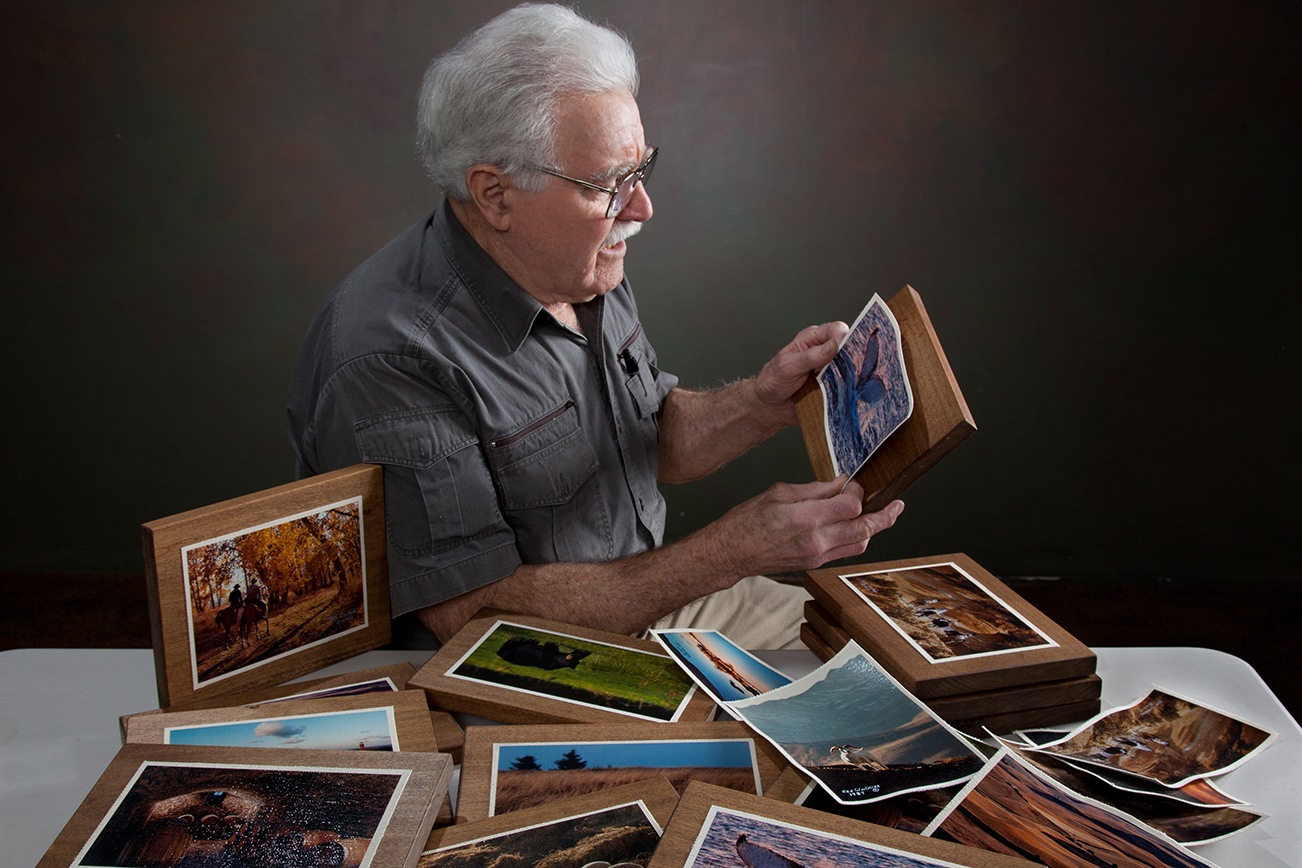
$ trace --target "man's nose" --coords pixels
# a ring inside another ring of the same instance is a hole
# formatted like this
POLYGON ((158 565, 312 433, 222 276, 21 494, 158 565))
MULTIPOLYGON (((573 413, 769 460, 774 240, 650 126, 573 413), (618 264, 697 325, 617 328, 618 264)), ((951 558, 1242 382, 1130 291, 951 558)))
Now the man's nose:
POLYGON ((640 180, 633 193, 617 216, 617 219, 638 222, 645 222, 653 216, 653 207, 652 202, 644 184, 640 180))

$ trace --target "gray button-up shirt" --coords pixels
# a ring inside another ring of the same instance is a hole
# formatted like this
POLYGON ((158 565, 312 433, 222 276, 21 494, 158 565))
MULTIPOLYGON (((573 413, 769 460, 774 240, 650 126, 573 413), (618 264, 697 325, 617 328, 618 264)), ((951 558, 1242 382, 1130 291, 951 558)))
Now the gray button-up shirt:
POLYGON ((329 296, 308 331, 292 381, 286 410, 301 477, 363 462, 383 464, 392 612, 396 615, 444 600, 509 575, 521 563, 600 562, 648 550, 662 542, 665 506, 656 484, 658 461, 657 410, 678 379, 657 369, 655 353, 642 329, 628 282, 576 310, 586 337, 561 325, 502 271, 465 231, 445 201, 429 218, 406 231, 351 273, 329 296))

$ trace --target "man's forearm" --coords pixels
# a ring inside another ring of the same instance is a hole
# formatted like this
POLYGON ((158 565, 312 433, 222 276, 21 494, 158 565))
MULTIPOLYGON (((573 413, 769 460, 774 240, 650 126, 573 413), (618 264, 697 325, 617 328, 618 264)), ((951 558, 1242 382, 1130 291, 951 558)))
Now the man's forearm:
POLYGON ((604 563, 561 563, 521 566, 504 579, 419 611, 418 618, 444 643, 482 608, 495 608, 618 633, 633 634, 697 598, 732 585, 745 574, 741 564, 733 563, 724 547, 715 544, 713 533, 699 533, 644 553, 604 563))
POLYGON ((779 483, 687 537, 651 551, 605 563, 567 563, 519 566, 514 573, 496 582, 420 611, 421 620, 444 642, 483 606, 524 613, 630 635, 701 596, 730 587, 745 575, 812 569, 829 561, 862 554, 871 537, 893 525, 904 505, 897 501, 877 513, 862 514, 862 487, 852 481, 837 480, 794 485, 779 483))
POLYGON ((666 398, 660 411, 660 466, 657 480, 667 483, 688 482, 708 475, 794 422, 794 412, 788 407, 775 407, 762 403, 755 394, 755 379, 747 379, 713 390, 695 392, 676 387, 666 398))

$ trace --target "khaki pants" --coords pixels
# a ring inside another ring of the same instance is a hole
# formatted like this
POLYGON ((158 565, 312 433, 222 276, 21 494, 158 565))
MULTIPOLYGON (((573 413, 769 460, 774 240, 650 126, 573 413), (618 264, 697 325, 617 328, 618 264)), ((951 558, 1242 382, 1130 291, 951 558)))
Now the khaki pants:
POLYGON ((804 648, 799 636, 799 629, 804 620, 803 605, 811 596, 799 585, 785 584, 763 576, 751 576, 743 579, 731 588, 702 597, 654 623, 650 629, 686 629, 717 630, 740 647, 750 650, 770 650, 804 648))

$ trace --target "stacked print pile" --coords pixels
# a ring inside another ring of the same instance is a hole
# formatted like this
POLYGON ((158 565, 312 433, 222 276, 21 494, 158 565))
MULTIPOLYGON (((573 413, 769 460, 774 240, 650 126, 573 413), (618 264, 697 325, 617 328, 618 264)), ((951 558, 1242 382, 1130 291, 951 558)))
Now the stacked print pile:
POLYGON ((1092 651, 964 554, 949 555, 812 571, 804 583, 814 600, 807 604, 801 638, 820 659, 827 660, 853 639, 908 690, 948 722, 963 730, 979 732, 985 728, 997 733, 1082 720, 1098 712, 1102 686, 1092 651))

